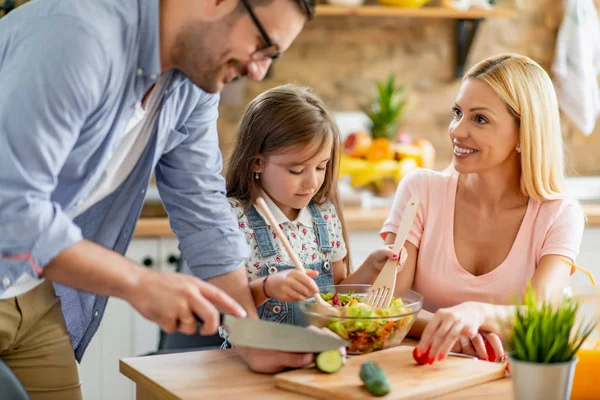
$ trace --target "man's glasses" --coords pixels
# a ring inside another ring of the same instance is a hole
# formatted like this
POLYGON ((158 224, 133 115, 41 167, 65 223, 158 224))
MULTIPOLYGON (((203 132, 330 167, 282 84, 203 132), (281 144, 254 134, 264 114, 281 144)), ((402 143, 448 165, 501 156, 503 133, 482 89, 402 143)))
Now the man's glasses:
POLYGON ((266 44, 265 46, 258 49, 251 56, 254 61, 262 61, 266 59, 270 59, 275 60, 281 56, 281 52, 278 45, 273 42, 268 35, 256 16, 249 4, 247 0, 240 0, 248 12, 256 27, 260 33, 263 40, 266 44))

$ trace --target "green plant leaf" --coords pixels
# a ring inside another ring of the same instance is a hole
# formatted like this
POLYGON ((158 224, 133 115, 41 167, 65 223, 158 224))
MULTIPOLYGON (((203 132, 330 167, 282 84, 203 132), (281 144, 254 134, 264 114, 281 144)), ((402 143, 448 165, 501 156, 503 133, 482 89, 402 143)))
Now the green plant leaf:
POLYGON ((369 105, 361 107, 370 119, 369 129, 373 138, 378 138, 383 137, 392 140, 396 137, 397 125, 403 113, 406 102, 405 97, 405 86, 401 85, 396 87, 394 74, 390 74, 386 81, 376 81, 377 95, 369 105))
POLYGON ((532 362, 543 363, 553 363, 571 361, 575 356, 577 351, 593 331, 598 321, 594 320, 582 326, 577 326, 577 318, 581 308, 579 302, 572 298, 564 298, 558 305, 545 301, 538 301, 532 288, 529 284, 521 302, 519 302, 511 322, 510 336, 508 340, 508 347, 516 359, 532 362))

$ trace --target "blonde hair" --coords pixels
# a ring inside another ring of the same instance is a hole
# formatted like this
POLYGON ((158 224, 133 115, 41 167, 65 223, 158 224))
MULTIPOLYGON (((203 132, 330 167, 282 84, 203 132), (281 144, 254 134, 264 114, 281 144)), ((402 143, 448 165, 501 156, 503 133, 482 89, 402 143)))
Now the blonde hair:
POLYGON ((515 54, 502 54, 482 61, 474 66, 468 71, 463 80, 476 79, 487 83, 505 103, 519 125, 521 173, 520 186, 524 195, 539 201, 559 199, 564 197, 564 155, 558 103, 555 91, 550 78, 544 69, 528 57, 515 54))
MULTIPOLYGON (((260 194, 260 183, 253 178, 253 166, 260 156, 267 157, 275 153, 287 150, 298 145, 310 145, 316 141, 320 143, 316 152, 327 144, 332 143, 330 159, 325 172, 324 182, 311 201, 319 206, 328 200, 334 205, 342 226, 342 233, 347 247, 349 244, 337 187, 341 140, 337 125, 322 101, 310 90, 310 89, 288 84, 276 87, 259 95, 248 105, 237 128, 237 138, 229 159, 226 175, 227 195, 244 202, 248 208, 260 194)), ((346 272, 350 273, 350 258, 348 253, 344 260, 346 272)))

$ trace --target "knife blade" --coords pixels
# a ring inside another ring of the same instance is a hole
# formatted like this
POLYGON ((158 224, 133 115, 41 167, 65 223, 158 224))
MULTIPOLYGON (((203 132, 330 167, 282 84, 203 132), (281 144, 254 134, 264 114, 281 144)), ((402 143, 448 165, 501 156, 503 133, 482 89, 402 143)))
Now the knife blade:
POLYGON ((302 353, 315 353, 323 351, 336 349, 350 344, 341 338, 324 334, 302 327, 250 318, 237 318, 228 314, 223 317, 223 323, 228 327, 229 339, 234 345, 273 350, 302 353))

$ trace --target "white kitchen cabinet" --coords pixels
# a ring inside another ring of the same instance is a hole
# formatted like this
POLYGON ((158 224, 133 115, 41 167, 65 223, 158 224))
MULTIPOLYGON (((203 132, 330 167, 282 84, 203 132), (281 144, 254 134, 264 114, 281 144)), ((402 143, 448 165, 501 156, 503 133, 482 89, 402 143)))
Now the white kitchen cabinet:
POLYGON ((353 232, 349 232, 349 249, 353 268, 357 269, 371 252, 385 245, 384 242, 379 235, 379 231, 355 231, 353 232))
MULTIPOLYGON (((125 301, 115 298, 111 298, 108 303, 103 320, 79 367, 80 378, 82 383, 83 399, 88 400, 131 400, 135 398, 134 384, 119 372, 119 359, 141 355, 156 351, 158 345, 160 330, 156 324, 144 318, 125 301)), ((126 255, 130 259, 141 265, 160 271, 174 270, 175 266, 168 262, 169 255, 178 258, 177 240, 173 238, 143 238, 133 240, 126 255)))
POLYGON ((180 259, 180 253, 178 247, 178 240, 175 238, 168 238, 166 237, 159 240, 160 265, 161 271, 175 272, 180 259))

